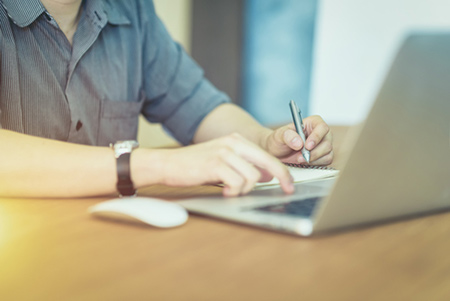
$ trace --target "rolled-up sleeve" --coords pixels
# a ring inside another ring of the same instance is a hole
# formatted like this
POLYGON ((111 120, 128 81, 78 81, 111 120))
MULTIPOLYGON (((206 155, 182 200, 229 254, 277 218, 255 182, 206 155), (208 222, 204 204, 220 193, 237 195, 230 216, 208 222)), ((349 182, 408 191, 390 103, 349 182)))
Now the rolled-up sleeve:
POLYGON ((144 86, 145 98, 142 113, 150 122, 161 123, 168 132, 181 143, 185 145, 191 142, 199 124, 206 115, 219 105, 230 101, 228 96, 214 87, 204 76, 204 72, 184 50, 180 45, 174 42, 153 10, 149 15, 144 42, 143 60, 144 64, 144 86))
MULTIPOLYGON (((0 30, 0 86, 2 86, 2 50, 2 45, 3 35, 1 27, 0 30)), ((0 129, 2 129, 2 104, 1 93, 0 96, 0 129)), ((0 14, 2 14, 1 10, 0 13, 0 14)), ((1 18, 2 16, 0 15, 0 16, 1 18)))

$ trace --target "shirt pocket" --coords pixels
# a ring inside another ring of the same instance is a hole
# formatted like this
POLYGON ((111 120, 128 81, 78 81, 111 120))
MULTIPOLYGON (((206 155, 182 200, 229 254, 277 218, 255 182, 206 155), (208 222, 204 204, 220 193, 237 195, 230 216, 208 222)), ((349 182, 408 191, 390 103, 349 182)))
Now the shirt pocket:
POLYGON ((111 143, 121 140, 136 140, 137 136, 139 117, 143 104, 143 97, 138 101, 119 101, 103 100, 101 104, 99 130, 97 137, 97 145, 102 146, 107 146, 111 143))

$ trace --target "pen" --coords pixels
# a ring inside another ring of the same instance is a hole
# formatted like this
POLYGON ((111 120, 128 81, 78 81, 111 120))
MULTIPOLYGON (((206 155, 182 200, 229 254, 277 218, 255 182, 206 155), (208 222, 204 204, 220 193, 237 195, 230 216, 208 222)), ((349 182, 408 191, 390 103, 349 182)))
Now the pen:
POLYGON ((310 153, 305 147, 306 142, 306 138, 304 132, 304 127, 300 109, 298 108, 296 103, 292 100, 291 99, 290 104, 289 104, 293 120, 297 133, 298 133, 303 141, 303 147, 301 150, 303 156, 307 163, 309 163, 310 159, 310 153))

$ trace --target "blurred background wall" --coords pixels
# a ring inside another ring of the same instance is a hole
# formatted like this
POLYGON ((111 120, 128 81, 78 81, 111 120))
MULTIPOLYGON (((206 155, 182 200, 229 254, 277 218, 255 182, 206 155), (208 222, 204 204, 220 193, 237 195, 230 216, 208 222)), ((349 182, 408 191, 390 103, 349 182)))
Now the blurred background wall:
POLYGON ((296 101, 305 117, 309 112, 309 104, 310 78, 312 63, 312 55, 317 7, 317 0, 247 0, 245 5, 244 22, 243 57, 242 63, 243 77, 241 99, 242 106, 247 110, 258 120, 264 124, 269 125, 283 124, 290 120, 291 116, 288 104, 291 99, 296 101))
POLYGON ((320 0, 314 49, 311 95, 310 101, 312 114, 320 114, 327 121, 332 124, 353 124, 362 121, 367 114, 376 96, 378 90, 399 45, 407 33, 414 31, 445 31, 450 32, 450 19, 447 13, 450 9, 450 0, 381 0, 371 1, 349 0, 320 0))
MULTIPOLYGON (((216 86, 230 95, 234 102, 243 107, 265 125, 274 126, 291 121, 287 104, 290 99, 296 100, 305 115, 319 114, 331 125, 350 125, 363 121, 375 98, 378 89, 399 44, 407 33, 414 30, 428 30, 450 31, 449 0, 383 0, 371 1, 349 0, 155 0, 156 10, 175 40, 179 41, 204 69, 206 75, 216 86)), ((142 121, 139 136, 140 143, 147 146, 159 146, 174 142, 164 134, 159 126, 149 126, 142 121)))

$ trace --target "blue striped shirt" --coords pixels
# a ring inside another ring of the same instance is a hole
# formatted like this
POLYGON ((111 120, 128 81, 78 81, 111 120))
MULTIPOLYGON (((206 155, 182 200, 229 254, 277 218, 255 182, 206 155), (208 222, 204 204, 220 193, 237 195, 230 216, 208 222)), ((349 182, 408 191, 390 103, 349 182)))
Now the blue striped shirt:
POLYGON ((91 145, 107 145, 118 140, 136 139, 139 113, 151 122, 161 123, 180 143, 189 144, 201 120, 212 110, 220 104, 230 100, 205 79, 202 70, 170 36, 156 14, 151 0, 84 0, 79 24, 71 45, 58 25, 39 0, 0 0, 0 127, 27 134, 59 140, 91 145))

